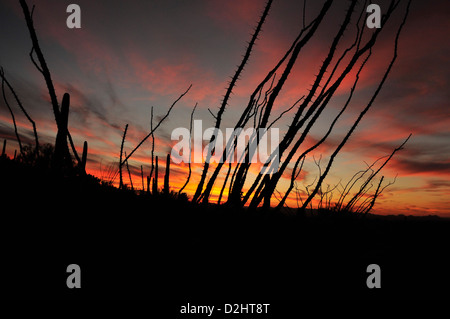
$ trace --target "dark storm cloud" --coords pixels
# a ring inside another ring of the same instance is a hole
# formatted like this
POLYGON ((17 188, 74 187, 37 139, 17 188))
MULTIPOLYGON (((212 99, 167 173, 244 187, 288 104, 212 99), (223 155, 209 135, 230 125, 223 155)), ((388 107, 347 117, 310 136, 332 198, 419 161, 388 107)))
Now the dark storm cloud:
POLYGON ((436 188, 450 188, 450 182, 449 180, 439 179, 431 179, 433 180, 428 180, 427 182, 429 186, 429 187, 436 188))
POLYGON ((450 161, 435 161, 437 160, 431 161, 422 161, 411 159, 404 159, 404 158, 400 160, 396 160, 394 165, 394 169, 400 169, 403 173, 414 174, 423 174, 432 173, 438 175, 436 176, 443 175, 450 175, 450 161))

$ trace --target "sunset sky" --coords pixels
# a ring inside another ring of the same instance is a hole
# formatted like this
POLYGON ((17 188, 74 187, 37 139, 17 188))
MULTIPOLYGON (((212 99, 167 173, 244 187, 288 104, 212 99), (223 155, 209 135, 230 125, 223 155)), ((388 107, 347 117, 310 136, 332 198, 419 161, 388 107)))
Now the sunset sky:
MULTIPOLYGON (((208 110, 217 111, 229 81, 239 63, 265 5, 265 1, 255 0, 224 1, 216 0, 121 1, 117 0, 40 0, 35 2, 34 22, 41 46, 51 72, 59 101, 65 92, 71 93, 69 128, 79 153, 85 140, 89 143, 87 172, 107 180, 108 168, 118 160, 123 129, 129 123, 124 152, 130 152, 150 130, 150 110, 153 105, 156 120, 162 117, 173 102, 192 84, 192 89, 175 106, 169 118, 156 132, 155 152, 163 160, 176 142, 170 139, 172 129, 179 127, 189 128, 190 114, 194 105, 198 103, 194 118, 203 120, 203 128, 214 127, 214 119, 208 110), (66 8, 71 2, 81 6, 81 29, 67 29, 66 24, 66 8)), ((397 179, 379 198, 374 208, 373 213, 450 216, 450 97, 449 58, 450 6, 447 1, 412 1, 410 14, 400 37, 397 60, 378 98, 337 158, 325 184, 346 183, 354 174, 379 157, 388 155, 412 133, 412 137, 381 172, 387 182, 397 179)), ((45 82, 29 58, 31 43, 19 2, 15 0, 0 0, 0 64, 36 124, 41 143, 55 143, 56 127, 45 82)), ((253 90, 284 54, 302 27, 303 0, 275 0, 250 60, 238 82, 225 113, 222 128, 233 127, 253 90)), ((404 3, 384 29, 358 85, 355 98, 327 141, 314 155, 317 161, 322 154, 321 167, 325 167, 329 157, 373 93, 392 57, 395 33, 405 11, 404 3)), ((306 46, 274 107, 274 119, 306 92, 327 53, 334 35, 344 16, 348 1, 335 1, 311 42, 306 46)), ((331 101, 327 111, 312 131, 311 140, 320 139, 345 101, 353 80, 344 83, 331 101)), ((149 139, 129 161, 135 188, 141 188, 140 166, 149 175, 151 159, 151 144, 149 139)), ((0 140, 8 139, 7 153, 11 156, 17 148, 10 112, 0 98, 0 140)), ((8 93, 9 100, 14 109, 22 141, 33 144, 33 134, 31 126, 8 93)), ((313 182, 318 170, 311 154, 298 181, 298 186, 302 189, 313 182)), ((177 191, 187 178, 187 164, 171 164, 171 188, 177 191)), ((317 14, 323 1, 307 1, 305 14, 307 24, 317 14)), ((191 181, 185 190, 191 196, 195 190, 202 167, 194 164, 191 181)), ((276 124, 284 133, 292 117, 292 111, 276 124)), ((278 189, 282 194, 288 184, 289 174, 280 181, 278 189)), ((296 199, 293 193, 287 204, 296 207, 296 199)), ((375 1, 382 9, 387 7, 387 1, 375 1)), ((218 196, 215 190, 212 200, 218 196)))

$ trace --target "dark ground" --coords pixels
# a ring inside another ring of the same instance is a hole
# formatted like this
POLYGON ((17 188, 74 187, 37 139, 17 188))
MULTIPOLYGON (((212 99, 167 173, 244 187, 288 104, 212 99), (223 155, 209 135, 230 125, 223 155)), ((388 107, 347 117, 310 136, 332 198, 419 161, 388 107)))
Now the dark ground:
POLYGON ((429 299, 450 299, 449 250, 450 221, 436 217, 369 217, 313 215, 302 218, 287 217, 259 211, 255 214, 223 208, 195 206, 186 201, 142 196, 98 185, 90 178, 58 179, 43 171, 25 167, 4 159, 0 164, 1 237, 2 247, 1 267, 2 281, 0 286, 2 298, 138 298, 192 300, 250 300, 359 299, 400 299, 404 298, 429 299), (68 289, 66 285, 67 266, 74 263, 81 267, 81 289, 68 289), (370 289, 365 285, 368 274, 366 269, 369 264, 378 264, 381 268, 381 289, 370 289))

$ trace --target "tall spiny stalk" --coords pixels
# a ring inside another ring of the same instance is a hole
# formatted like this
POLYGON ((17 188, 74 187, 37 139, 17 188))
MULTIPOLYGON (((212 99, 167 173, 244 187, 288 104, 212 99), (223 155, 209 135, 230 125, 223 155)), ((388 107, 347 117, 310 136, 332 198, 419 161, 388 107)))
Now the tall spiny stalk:
POLYGON ((170 171, 170 159, 171 161, 170 153, 167 154, 165 171, 164 182, 164 186, 163 191, 165 195, 168 195, 169 193, 169 189, 170 171))
MULTIPOLYGON (((301 159, 304 162, 306 155, 321 145, 329 136, 338 120, 347 108, 349 104, 352 99, 355 89, 360 77, 361 72, 371 55, 371 50, 361 65, 357 73, 356 72, 355 80, 352 87, 348 98, 341 110, 334 119, 327 131, 325 135, 315 144, 309 148, 300 155, 298 157, 291 175, 291 182, 289 187, 280 203, 283 205, 289 195, 289 194, 293 188, 293 183, 300 173, 303 163, 298 171, 295 171, 301 159)), ((360 35, 358 27, 358 32, 354 43, 348 48, 344 52, 339 59, 334 68, 327 82, 329 82, 336 69, 338 64, 357 42, 360 35)), ((302 141, 304 135, 306 138, 306 133, 310 131, 307 128, 300 139, 302 141)), ((283 206, 278 205, 277 210, 283 206)), ((316 113, 315 117, 316 117, 321 113, 316 113)), ((314 124, 314 121, 311 121, 310 124, 314 124)), ((361 15, 357 23, 358 26, 361 15)), ((247 194, 246 197, 247 199, 249 194, 247 194)), ((296 152, 292 152, 293 155, 296 152)), ((289 163, 286 160, 285 163, 289 163)), ((252 193, 249 191, 250 195, 252 193)), ((327 85, 326 83, 324 87, 327 85)))
POLYGON ((69 149, 67 145, 67 138, 69 139, 72 151, 79 164, 81 160, 78 155, 69 131, 65 122, 64 116, 62 116, 57 98, 50 71, 47 64, 42 51, 40 47, 33 20, 34 5, 30 13, 26 0, 18 0, 22 8, 32 43, 32 48, 29 55, 36 68, 42 75, 45 81, 48 90, 56 124, 59 132, 66 137, 65 141, 57 138, 55 145, 55 153, 57 161, 62 161, 54 164, 57 167, 61 167, 68 164, 70 158, 69 149), (34 58, 33 53, 36 54, 39 64, 38 64, 34 58), (59 118, 63 117, 63 119, 59 118))
MULTIPOLYGON (((128 173, 130 184, 131 190, 134 191, 134 187, 131 174, 129 167, 128 160, 125 161, 127 171, 128 173)), ((126 154, 125 152, 125 156, 126 158, 126 154)))
POLYGON ((141 164, 141 175, 142 189, 142 193, 143 193, 145 192, 144 179, 143 167, 141 164))
POLYGON ((83 150, 82 157, 80 165, 80 170, 81 174, 85 175, 86 173, 86 166, 88 150, 88 144, 86 140, 83 145, 83 150))
MULTIPOLYGON (((333 1, 328 0, 323 6, 319 14, 313 22, 311 27, 302 39, 296 44, 281 76, 273 90, 269 98, 259 125, 259 127, 266 128, 274 104, 294 66, 300 53, 303 48, 309 41, 315 33, 329 9, 333 1)), ((230 197, 235 201, 231 204, 239 204, 243 183, 241 181, 251 164, 247 163, 240 166, 235 183, 231 192, 233 196, 230 197), (237 180, 239 183, 235 184, 237 180)), ((304 101, 295 116, 293 121, 300 116, 302 108, 306 106, 312 98, 314 93, 310 92, 308 96, 304 101)), ((264 179, 265 183, 269 183, 269 179, 264 179)))
MULTIPOLYGON (((216 118, 215 129, 219 129, 221 124, 223 114, 227 105, 232 92, 246 64, 249 59, 254 45, 264 23, 269 11, 272 4, 272 0, 268 0, 263 13, 249 43, 245 54, 242 60, 230 82, 221 104, 217 113, 216 118)), ((208 172, 210 160, 215 148, 215 144, 216 140, 214 134, 210 140, 208 148, 207 157, 205 162, 200 180, 193 198, 194 202, 198 201, 203 190, 204 183, 208 172)))
POLYGON ((153 128, 153 105, 151 108, 151 112, 150 127, 152 140, 151 159, 151 168, 150 173, 147 177, 147 191, 149 194, 150 190, 150 184, 152 177, 154 169, 154 154, 155 140, 153 128))
POLYGON ((152 192, 153 195, 157 195, 158 193, 158 156, 156 156, 155 159, 155 174, 153 179, 152 192))
MULTIPOLYGON (((377 96, 381 90, 388 76, 397 57, 398 43, 399 37, 407 18, 411 1, 409 1, 407 7, 402 23, 400 25, 395 38, 394 53, 390 63, 381 80, 379 84, 366 107, 364 109, 360 114, 342 141, 336 149, 331 156, 327 166, 323 174, 320 176, 316 186, 312 193, 308 197, 301 208, 301 210, 305 210, 308 204, 310 203, 321 186, 323 181, 327 175, 332 165, 334 159, 345 144, 356 128, 360 122, 363 117, 371 107, 377 96)), ((400 147, 395 150, 391 156, 392 157, 394 153, 403 147, 403 146, 408 140, 411 134, 400 147)))
POLYGON ((36 32, 34 26, 33 19, 32 15, 34 10, 34 5, 31 13, 25 0, 20 0, 20 2, 25 18, 32 42, 32 50, 30 56, 35 52, 39 62, 40 66, 37 65, 37 64, 32 57, 33 62, 38 70, 40 71, 44 78, 48 89, 51 102, 56 123, 59 129, 59 104, 56 95, 56 93, 51 76, 51 74, 41 49, 39 43, 36 32))
MULTIPOLYGON (((359 58, 373 47, 382 29, 377 29, 362 48, 359 48, 359 44, 353 56, 344 70, 332 86, 325 91, 323 89, 322 91, 310 107, 303 118, 298 117, 293 120, 288 131, 280 144, 279 153, 280 158, 284 152, 293 140, 298 130, 306 123, 309 118, 313 117, 308 123, 301 136, 294 144, 285 160, 282 163, 277 174, 274 174, 262 193, 259 197, 253 197, 250 207, 254 208, 259 204, 266 192, 273 192, 281 175, 294 155, 298 148, 303 142, 319 116, 328 104, 331 98, 346 76, 353 68, 359 58)), ((383 19, 384 23, 390 16, 398 4, 392 1, 383 19)), ((360 33, 360 38, 363 36, 360 33)), ((316 76, 316 82, 318 79, 316 76)))
POLYGON ((123 155, 123 149, 126 136, 128 127, 128 124, 126 124, 123 135, 122 140, 120 152, 119 165, 119 187, 120 189, 123 188, 123 178, 122 169, 123 163, 122 159, 123 155))
POLYGON ((65 93, 61 105, 61 109, 59 113, 59 121, 58 130, 56 138, 55 149, 53 161, 54 166, 57 170, 61 170, 63 166, 71 167, 71 160, 67 142, 68 128, 68 122, 70 103, 70 95, 67 93, 65 93))
MULTIPOLYGON (((240 118, 234 128, 236 130, 245 126, 251 117, 252 115, 254 118, 254 127, 258 128, 261 121, 261 117, 263 113, 262 109, 267 102, 267 98, 271 93, 277 70, 282 66, 285 61, 290 55, 305 32, 310 29, 314 21, 312 21, 308 26, 304 26, 296 38, 291 45, 291 46, 277 64, 266 76, 255 89, 251 95, 247 106, 242 113, 240 118), (262 91, 265 86, 272 78, 272 82, 269 88, 266 92, 263 102, 259 103, 260 96, 262 91), (257 126, 256 120, 259 107, 261 107, 260 119, 257 126)), ((217 164, 216 168, 210 178, 203 194, 202 195, 204 203, 208 201, 210 193, 215 182, 223 165, 227 159, 227 154, 232 153, 231 151, 235 146, 236 137, 227 141, 226 147, 223 151, 222 157, 222 161, 217 164)), ((230 189, 233 183, 234 178, 231 178, 230 189)), ((280 117, 286 113, 286 110, 280 117)), ((235 176, 236 169, 233 175, 235 176)), ((227 176, 230 175, 228 171, 227 176)))

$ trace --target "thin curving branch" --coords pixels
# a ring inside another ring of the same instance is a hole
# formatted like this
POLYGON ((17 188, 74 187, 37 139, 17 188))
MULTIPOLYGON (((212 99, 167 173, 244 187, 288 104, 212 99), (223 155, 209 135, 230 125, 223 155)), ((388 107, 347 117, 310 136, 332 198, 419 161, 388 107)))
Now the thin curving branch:
MULTIPOLYGON (((18 133, 17 127, 14 114, 11 107, 10 106, 5 93, 4 85, 5 81, 3 76, 2 77, 2 93, 4 101, 11 115, 11 116, 13 123, 15 134, 19 145, 19 149, 21 154, 23 153, 23 150, 21 141, 20 137, 18 133)), ((3 75, 3 70, 1 70, 2 74, 3 75)), ((5 142, 6 144, 6 139, 5 142)), ((5 144, 4 147, 5 149, 5 144)))
POLYGON ((183 97, 188 93, 192 86, 192 84, 191 84, 186 91, 179 96, 172 104, 165 115, 157 124, 151 131, 148 135, 144 137, 141 141, 130 153, 122 162, 121 160, 122 165, 123 165, 125 161, 129 159, 140 146, 149 138, 164 121, 169 115, 176 103, 183 97))
MULTIPOLYGON (((25 109, 21 101, 13 88, 9 82, 6 78, 3 68, 1 68, 0 71, 0 75, 2 79, 2 91, 4 90, 3 86, 3 82, 6 83, 6 84, 13 95, 19 107, 33 127, 33 131, 35 139, 35 154, 37 154, 39 149, 39 141, 35 122, 33 120, 25 109)), ((22 154, 22 148, 20 144, 20 139, 19 141, 20 151, 22 154)), ((6 98, 3 91, 3 94, 6 104, 7 102, 6 98)), ((17 132, 17 129, 15 125, 15 129, 17 132)), ((9 104, 8 107, 9 109, 9 104)))

